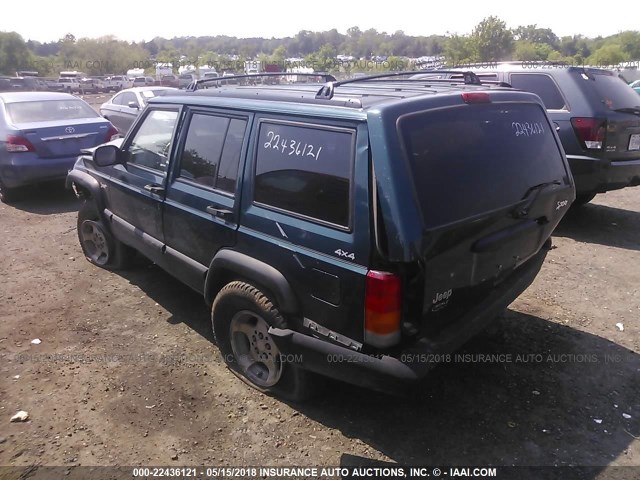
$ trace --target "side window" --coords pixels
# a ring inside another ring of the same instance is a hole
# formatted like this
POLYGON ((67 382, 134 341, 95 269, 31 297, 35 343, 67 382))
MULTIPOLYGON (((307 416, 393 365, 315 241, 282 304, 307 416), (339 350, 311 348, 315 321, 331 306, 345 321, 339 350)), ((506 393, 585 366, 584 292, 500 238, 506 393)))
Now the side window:
POLYGON ((117 105, 121 105, 123 104, 122 101, 124 93, 122 93, 113 97, 111 103, 117 105))
POLYGON ((127 149, 128 154, 127 163, 163 171, 167 170, 169 153, 173 132, 179 112, 170 110, 151 110, 140 125, 127 149))
POLYGON ((510 78, 510 82, 513 87, 519 89, 537 94, 542 100, 547 109, 556 110, 566 109, 566 104, 564 99, 556 84, 550 76, 543 74, 519 74, 512 74, 510 78))
POLYGON ((260 127, 256 159, 254 200, 259 203, 343 227, 349 227, 350 199, 352 163, 354 156, 354 133, 346 129, 332 129, 320 126, 297 125, 263 122, 260 127))
POLYGON ((126 92, 122 94, 121 104, 125 106, 128 106, 130 102, 134 102, 135 104, 139 106, 139 103, 136 97, 133 93, 129 92, 126 92))
POLYGON ((247 122, 241 119, 232 119, 220 116, 196 113, 191 117, 181 159, 179 176, 203 185, 231 193, 235 191, 239 160, 247 122))

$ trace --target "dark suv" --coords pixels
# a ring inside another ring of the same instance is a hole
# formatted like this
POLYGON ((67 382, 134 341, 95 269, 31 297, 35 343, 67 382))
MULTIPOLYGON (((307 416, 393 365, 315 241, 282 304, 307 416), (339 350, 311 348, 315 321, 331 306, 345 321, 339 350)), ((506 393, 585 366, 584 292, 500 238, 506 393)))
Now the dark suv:
POLYGON ((640 185, 640 97, 613 71, 596 68, 577 67, 560 63, 508 62, 471 67, 474 72, 484 79, 508 83, 515 88, 535 93, 542 99, 559 135, 575 180, 577 196, 575 205, 586 204, 599 193, 631 186, 640 185))
POLYGON ((102 146, 79 158, 67 181, 85 201, 78 215, 78 234, 84 254, 93 264, 112 269, 126 267, 135 249, 203 295, 211 308, 215 339, 229 367, 256 388, 294 399, 302 397, 312 372, 377 389, 392 389, 422 378, 442 355, 458 348, 512 302, 533 281, 551 245, 550 235, 575 197, 573 182, 558 138, 537 95, 482 83, 471 73, 462 81, 415 81, 398 74, 316 84, 198 89, 152 99, 125 138, 102 146))

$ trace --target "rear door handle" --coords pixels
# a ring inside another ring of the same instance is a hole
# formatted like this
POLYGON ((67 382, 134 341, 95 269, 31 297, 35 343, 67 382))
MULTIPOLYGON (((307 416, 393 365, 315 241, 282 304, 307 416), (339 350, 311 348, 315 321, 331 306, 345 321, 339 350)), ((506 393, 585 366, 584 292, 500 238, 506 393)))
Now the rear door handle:
POLYGON ((148 191, 151 193, 156 194, 160 194, 164 193, 165 189, 161 185, 155 184, 150 184, 143 186, 144 190, 148 191))
POLYGON ((216 207, 212 205, 210 205, 206 207, 206 211, 212 215, 223 218, 230 216, 233 212, 230 210, 216 207))

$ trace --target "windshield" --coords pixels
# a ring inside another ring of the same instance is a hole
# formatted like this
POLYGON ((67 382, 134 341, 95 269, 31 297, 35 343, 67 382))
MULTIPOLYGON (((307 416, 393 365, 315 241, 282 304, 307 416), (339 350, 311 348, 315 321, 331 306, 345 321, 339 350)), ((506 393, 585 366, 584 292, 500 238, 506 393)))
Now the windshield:
POLYGON ((99 116, 89 105, 80 100, 68 99, 70 100, 63 100, 35 101, 8 103, 6 105, 6 111, 11 122, 15 124, 37 122, 43 122, 80 119, 95 118, 99 116))
POLYGON ((533 186, 555 181, 568 181, 561 153, 544 111, 537 104, 484 104, 451 108, 409 115, 401 119, 399 129, 413 173, 416 192, 423 211, 425 226, 435 228, 483 213, 512 205, 522 199, 533 186))
POLYGON ((634 90, 627 85, 622 79, 616 76, 605 74, 594 74, 592 82, 596 91, 599 96, 602 103, 611 110, 617 110, 623 108, 636 107, 640 106, 640 98, 634 90))

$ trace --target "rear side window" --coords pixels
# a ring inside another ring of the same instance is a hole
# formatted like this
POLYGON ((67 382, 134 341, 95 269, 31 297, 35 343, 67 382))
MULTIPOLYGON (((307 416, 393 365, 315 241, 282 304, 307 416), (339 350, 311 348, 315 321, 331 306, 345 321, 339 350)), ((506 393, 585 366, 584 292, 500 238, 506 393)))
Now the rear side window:
POLYGON ((526 195, 530 188, 544 183, 556 181, 567 182, 567 175, 560 151, 544 111, 536 104, 514 104, 471 105, 409 115, 400 120, 400 133, 413 174, 415 188, 427 228, 435 228, 517 203, 526 195))
POLYGON ((255 184, 255 201, 270 206, 307 217, 343 227, 349 226, 351 172, 354 154, 354 134, 351 130, 308 125, 268 122, 262 122, 260 127, 256 159, 255 184))
POLYGON ((640 98, 637 93, 626 84, 623 80, 616 76, 607 74, 593 74, 590 78, 584 79, 584 82, 588 82, 593 85, 602 103, 612 110, 624 108, 637 107, 640 105, 640 98))
POLYGON ((544 74, 539 74, 520 73, 511 75, 510 80, 511 85, 515 88, 537 94, 542 100, 546 108, 552 110, 561 110, 567 108, 566 103, 561 93, 553 79, 549 76, 544 74))
POLYGON ((235 192, 236 182, 240 156, 247 122, 242 119, 233 119, 226 117, 202 114, 194 114, 191 119, 181 159, 180 170, 180 177, 208 187, 231 193, 235 192))
POLYGON ((11 122, 17 124, 35 122, 42 122, 94 118, 99 117, 96 111, 82 100, 69 99, 69 100, 31 101, 24 102, 6 103, 6 111, 11 122))

